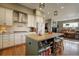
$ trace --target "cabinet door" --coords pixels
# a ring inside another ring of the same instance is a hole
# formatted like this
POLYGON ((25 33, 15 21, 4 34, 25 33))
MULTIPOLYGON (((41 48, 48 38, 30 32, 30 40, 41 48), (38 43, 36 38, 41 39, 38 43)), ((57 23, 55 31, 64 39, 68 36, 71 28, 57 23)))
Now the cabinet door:
POLYGON ((28 15, 28 27, 34 27, 34 16, 32 15, 28 15))
POLYGON ((0 25, 3 25, 5 22, 5 9, 1 7, 0 8, 0 25))
POLYGON ((23 35, 23 43, 25 43, 25 39, 26 39, 25 35, 23 35))
POLYGON ((0 49, 2 49, 2 35, 0 35, 0 49))
POLYGON ((6 13, 5 17, 6 21, 6 25, 12 25, 13 23, 13 10, 9 9, 5 9, 6 12, 5 15, 6 13))
POLYGON ((26 37, 25 33, 22 33, 21 36, 21 40, 22 42, 20 43, 24 44, 25 42, 26 37))
POLYGON ((17 45, 21 44, 22 40, 21 42, 21 34, 20 33, 16 33, 15 36, 15 45, 17 45))
POLYGON ((15 38, 14 34, 10 34, 9 38, 10 37, 9 43, 10 45, 9 44, 10 47, 15 45, 15 38))
POLYGON ((9 39, 10 39, 8 34, 4 34, 3 36, 3 40, 2 45, 3 43, 3 48, 5 48, 9 47, 10 43, 9 45, 9 39))

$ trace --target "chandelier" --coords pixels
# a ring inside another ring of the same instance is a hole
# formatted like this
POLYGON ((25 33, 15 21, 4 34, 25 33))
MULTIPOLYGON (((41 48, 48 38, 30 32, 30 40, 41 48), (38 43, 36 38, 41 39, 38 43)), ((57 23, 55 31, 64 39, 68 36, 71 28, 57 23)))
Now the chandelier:
POLYGON ((57 16, 58 15, 58 11, 56 9, 54 12, 54 16, 57 16))
POLYGON ((45 7, 45 3, 39 3, 39 7, 40 9, 44 9, 45 7))

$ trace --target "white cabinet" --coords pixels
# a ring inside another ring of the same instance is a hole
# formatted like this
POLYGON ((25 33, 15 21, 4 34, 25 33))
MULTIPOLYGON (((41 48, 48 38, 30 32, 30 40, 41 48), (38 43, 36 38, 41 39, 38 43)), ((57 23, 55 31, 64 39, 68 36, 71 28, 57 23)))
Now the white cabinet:
POLYGON ((3 39, 2 45, 3 43, 3 48, 5 48, 9 47, 10 43, 9 45, 9 39, 10 41, 9 36, 10 35, 5 34, 4 33, 3 37, 2 41, 3 39))
POLYGON ((14 46, 15 45, 15 41, 14 34, 2 34, 4 35, 0 35, 0 49, 2 49, 14 46))
POLYGON ((27 41, 25 41, 26 39, 26 34, 24 33, 14 33, 16 34, 12 33, 14 34, 6 34, 0 35, 0 49, 2 49, 14 46, 18 45, 23 44, 27 41))
POLYGON ((9 36, 6 34, 2 34, 4 35, 0 35, 0 49, 6 48, 9 47, 9 36))
POLYGON ((22 40, 23 45, 26 41, 26 34, 24 33, 23 32, 21 36, 22 40))
POLYGON ((15 45, 15 38, 14 34, 10 34, 9 38, 10 36, 9 45, 10 47, 15 45))
POLYGON ((24 33, 15 33, 15 45, 24 44, 26 41, 26 34, 24 33))
POLYGON ((27 16, 28 20, 28 25, 26 26, 31 27, 35 27, 35 23, 36 21, 34 15, 29 15, 27 16))
POLYGON ((0 8, 0 25, 3 25, 5 22, 5 9, 1 7, 0 8))
POLYGON ((5 9, 6 13, 5 17, 6 25, 12 25, 13 23, 13 10, 7 9, 5 9))
POLYGON ((8 25, 12 25, 13 20, 12 16, 13 18, 13 10, 0 7, 0 25, 4 25, 4 24, 8 25))
POLYGON ((15 45, 18 45, 22 43, 22 38, 20 33, 15 33, 15 45))
POLYGON ((0 35, 0 49, 2 49, 2 35, 0 35))

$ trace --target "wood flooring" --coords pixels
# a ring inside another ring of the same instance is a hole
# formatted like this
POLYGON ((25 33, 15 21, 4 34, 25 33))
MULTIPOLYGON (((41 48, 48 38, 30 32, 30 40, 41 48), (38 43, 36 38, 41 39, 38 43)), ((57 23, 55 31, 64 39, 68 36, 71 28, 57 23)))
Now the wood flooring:
MULTIPOLYGON (((64 50, 62 56, 79 56, 79 40, 66 40, 68 39, 64 40, 64 50)), ((18 46, 4 49, 0 50, 0 56, 27 56, 28 51, 27 50, 27 46, 26 48, 25 44, 21 44, 23 45, 18 45, 18 46)))
POLYGON ((8 48, 1 50, 0 51, 0 55, 3 56, 25 56, 26 55, 25 51, 26 53, 26 49, 25 44, 21 44, 23 45, 19 45, 14 47, 8 48))

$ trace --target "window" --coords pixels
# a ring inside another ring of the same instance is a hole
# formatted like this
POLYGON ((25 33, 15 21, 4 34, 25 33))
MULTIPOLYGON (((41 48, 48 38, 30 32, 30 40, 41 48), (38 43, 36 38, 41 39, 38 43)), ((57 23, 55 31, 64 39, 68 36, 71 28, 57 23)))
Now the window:
POLYGON ((78 27, 78 22, 73 22, 75 23, 63 23, 63 27, 78 27))

